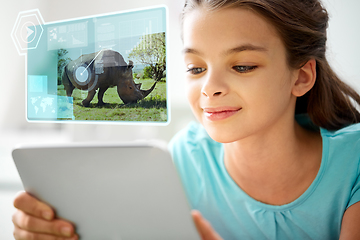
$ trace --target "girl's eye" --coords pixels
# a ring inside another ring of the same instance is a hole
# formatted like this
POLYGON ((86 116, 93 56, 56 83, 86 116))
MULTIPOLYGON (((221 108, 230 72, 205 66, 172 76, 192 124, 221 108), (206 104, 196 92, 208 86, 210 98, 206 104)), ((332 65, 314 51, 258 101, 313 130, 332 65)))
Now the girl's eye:
POLYGON ((200 67, 196 68, 191 68, 186 71, 194 75, 199 74, 205 71, 207 69, 203 68, 198 68, 200 67))
POLYGON ((257 68, 257 66, 234 66, 233 69, 238 72, 240 73, 244 73, 249 72, 257 68))

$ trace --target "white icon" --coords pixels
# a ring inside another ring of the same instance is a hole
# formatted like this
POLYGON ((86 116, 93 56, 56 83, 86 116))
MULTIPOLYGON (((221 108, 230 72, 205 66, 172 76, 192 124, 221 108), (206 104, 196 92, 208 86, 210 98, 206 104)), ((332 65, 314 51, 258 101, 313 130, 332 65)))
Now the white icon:
POLYGON ((38 9, 32 10, 19 12, 12 31, 11 36, 16 47, 18 51, 19 55, 27 55, 27 50, 32 49, 36 49, 38 45, 44 30, 43 25, 44 25, 44 21, 38 9))
POLYGON ((81 83, 85 83, 88 79, 89 77, 89 73, 87 70, 86 72, 87 68, 86 66, 86 68, 83 66, 81 66, 77 68, 75 72, 76 79, 81 83))
POLYGON ((50 42, 54 40, 57 40, 57 28, 50 29, 49 27, 49 40, 50 42))
POLYGON ((35 24, 29 21, 26 21, 22 26, 22 31, 21 38, 24 43, 30 43, 35 39, 36 35, 36 28, 35 24), (32 37, 30 36, 33 35, 32 37))
POLYGON ((31 35, 35 32, 33 30, 27 27, 27 34, 26 38, 28 39, 30 35, 31 35))

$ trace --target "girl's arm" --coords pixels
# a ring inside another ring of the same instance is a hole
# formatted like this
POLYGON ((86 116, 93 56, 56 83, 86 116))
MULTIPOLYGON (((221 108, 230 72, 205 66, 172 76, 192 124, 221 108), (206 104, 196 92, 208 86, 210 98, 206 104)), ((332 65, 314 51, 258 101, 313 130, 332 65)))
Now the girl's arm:
POLYGON ((357 202, 348 208, 345 212, 343 216, 342 225, 341 227, 340 240, 356 240, 360 239, 360 202, 357 202))

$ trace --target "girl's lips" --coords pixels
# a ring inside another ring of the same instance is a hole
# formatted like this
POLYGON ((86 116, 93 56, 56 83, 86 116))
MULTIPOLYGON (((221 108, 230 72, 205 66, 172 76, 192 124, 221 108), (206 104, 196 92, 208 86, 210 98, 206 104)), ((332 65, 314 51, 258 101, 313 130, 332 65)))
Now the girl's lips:
POLYGON ((231 107, 219 107, 217 108, 203 108, 203 111, 206 118, 211 121, 216 121, 223 120, 232 116, 241 110, 243 108, 231 107))

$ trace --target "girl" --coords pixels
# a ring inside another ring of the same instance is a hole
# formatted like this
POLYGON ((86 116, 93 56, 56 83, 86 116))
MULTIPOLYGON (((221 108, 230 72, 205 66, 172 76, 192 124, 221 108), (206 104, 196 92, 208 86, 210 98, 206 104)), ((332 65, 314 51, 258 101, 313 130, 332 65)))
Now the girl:
MULTIPOLYGON (((182 15, 183 38, 188 98, 192 109, 200 124, 193 123, 174 137, 169 146, 181 177, 191 206, 194 220, 202 239, 344 239, 360 239, 360 123, 360 114, 350 100, 360 105, 360 97, 355 91, 339 80, 328 64, 325 56, 328 15, 318 0, 187 0, 182 15)), ((54 239, 52 235, 76 237, 72 226, 68 223, 55 219, 50 207, 22 192, 13 203, 19 209, 14 215, 15 239, 54 239)))
POLYGON ((360 181, 359 177, 360 141, 360 123, 360 114, 350 102, 350 97, 360 105, 360 97, 356 92, 339 80, 329 66, 325 57, 328 14, 317 0, 188 0, 183 11, 183 39, 185 64, 187 68, 188 98, 192 109, 200 124, 192 124, 173 139, 170 146, 192 208, 197 209, 211 224, 214 230, 209 225, 203 230, 199 213, 193 214, 204 239, 217 234, 226 239, 360 239, 360 181))

